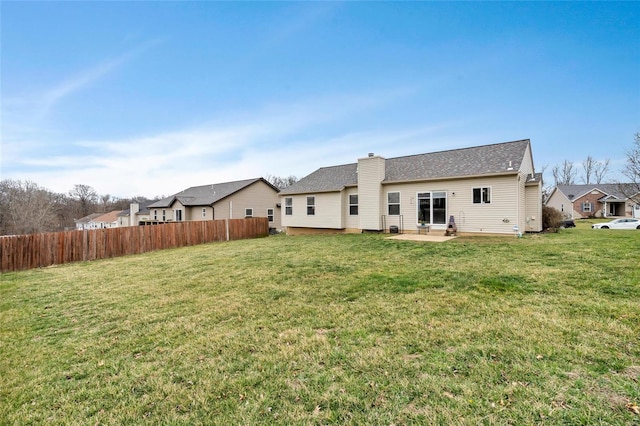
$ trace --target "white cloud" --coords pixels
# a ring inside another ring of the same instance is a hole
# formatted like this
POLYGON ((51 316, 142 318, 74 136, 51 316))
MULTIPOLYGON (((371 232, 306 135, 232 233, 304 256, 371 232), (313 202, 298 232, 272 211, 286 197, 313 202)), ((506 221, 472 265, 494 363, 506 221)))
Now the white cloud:
POLYGON ((444 123, 383 131, 373 128, 353 132, 352 118, 363 112, 389 105, 413 93, 408 88, 359 96, 336 96, 304 102, 271 104, 251 114, 203 124, 197 127, 113 140, 75 141, 65 155, 46 157, 35 151, 14 153, 16 163, 11 178, 32 180, 56 192, 67 192, 76 184, 90 185, 100 193, 122 197, 168 195, 191 186, 270 175, 302 177, 320 167, 353 162, 371 151, 390 157, 461 146, 460 141, 444 139, 444 135, 457 123, 444 123))

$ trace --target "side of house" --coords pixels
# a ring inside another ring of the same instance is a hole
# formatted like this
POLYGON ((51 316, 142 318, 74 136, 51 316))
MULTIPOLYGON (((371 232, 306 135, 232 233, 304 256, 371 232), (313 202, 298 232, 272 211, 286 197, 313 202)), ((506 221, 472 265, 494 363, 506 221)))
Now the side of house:
POLYGON ((537 232, 541 230, 541 176, 535 173, 529 139, 514 142, 388 159, 372 154, 353 164, 321 168, 282 191, 282 224, 290 234, 324 231, 341 232, 388 231, 397 228, 400 232, 444 231, 452 217, 460 233, 492 233, 537 232))
POLYGON ((271 228, 280 229, 281 225, 279 210, 279 190, 263 178, 252 179, 192 187, 149 205, 149 218, 146 224, 153 224, 177 221, 190 221, 222 219, 233 219, 251 217, 267 217, 271 228))

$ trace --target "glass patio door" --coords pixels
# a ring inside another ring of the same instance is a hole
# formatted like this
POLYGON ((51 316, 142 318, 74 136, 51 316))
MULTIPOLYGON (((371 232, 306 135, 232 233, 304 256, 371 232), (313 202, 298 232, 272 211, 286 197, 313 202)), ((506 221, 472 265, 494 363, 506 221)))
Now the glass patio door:
POLYGON ((419 223, 442 225, 446 224, 446 192, 442 191, 437 192, 426 192, 417 194, 418 222, 419 223))

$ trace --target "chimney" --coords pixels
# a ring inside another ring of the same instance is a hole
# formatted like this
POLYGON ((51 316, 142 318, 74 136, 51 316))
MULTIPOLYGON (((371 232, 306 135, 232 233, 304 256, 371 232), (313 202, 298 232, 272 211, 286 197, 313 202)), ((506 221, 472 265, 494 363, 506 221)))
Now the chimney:
POLYGON ((358 184, 359 222, 359 228, 362 230, 382 230, 381 217, 384 205, 381 182, 385 179, 385 158, 369 153, 367 157, 358 159, 358 173, 357 180, 358 184))

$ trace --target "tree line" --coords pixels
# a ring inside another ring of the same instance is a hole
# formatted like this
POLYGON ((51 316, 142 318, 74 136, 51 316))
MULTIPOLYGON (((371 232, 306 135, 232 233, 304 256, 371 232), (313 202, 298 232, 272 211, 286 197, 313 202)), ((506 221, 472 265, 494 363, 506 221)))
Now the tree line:
MULTIPOLYGON (((88 185, 78 184, 66 193, 57 193, 49 190, 29 180, 21 180, 5 179, 0 181, 0 235, 15 235, 69 230, 75 228, 75 220, 85 217, 93 213, 105 213, 115 210, 124 210, 129 208, 132 202, 143 203, 162 199, 164 196, 149 198, 138 196, 131 198, 118 198, 109 194, 99 195, 95 189, 88 185)), ((295 176, 282 177, 267 175, 266 179, 275 186, 281 189, 287 187, 298 180, 295 176)))
POLYGON ((123 210, 129 208, 131 202, 142 202, 150 200, 142 196, 127 199, 114 197, 108 194, 100 195, 90 186, 81 184, 76 185, 66 193, 57 193, 49 190, 29 180, 21 180, 5 179, 0 182, 0 235, 12 235, 61 231, 75 228, 75 220, 82 218, 93 213, 104 213, 116 210, 123 210))

